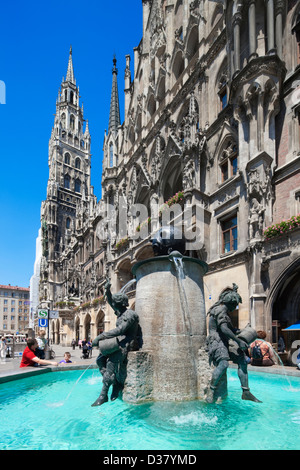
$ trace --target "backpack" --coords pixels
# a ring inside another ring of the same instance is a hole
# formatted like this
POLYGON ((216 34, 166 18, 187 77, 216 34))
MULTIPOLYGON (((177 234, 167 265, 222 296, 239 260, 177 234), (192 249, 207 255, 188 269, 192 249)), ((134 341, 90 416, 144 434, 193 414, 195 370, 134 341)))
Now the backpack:
POLYGON ((258 360, 262 360, 264 356, 261 350, 260 344, 258 344, 255 340, 255 343, 253 347, 251 349, 251 355, 253 359, 258 360))

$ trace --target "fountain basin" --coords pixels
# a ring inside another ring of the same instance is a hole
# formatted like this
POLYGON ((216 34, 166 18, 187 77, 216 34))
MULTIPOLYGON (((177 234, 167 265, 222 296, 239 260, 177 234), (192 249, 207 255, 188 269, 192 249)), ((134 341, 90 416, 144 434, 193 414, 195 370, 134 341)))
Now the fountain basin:
POLYGON ((246 402, 241 400, 241 390, 236 370, 228 370, 228 380, 230 392, 227 400, 220 404, 213 404, 209 406, 203 401, 169 402, 152 402, 136 406, 120 400, 109 402, 99 408, 90 406, 99 392, 101 385, 101 377, 97 369, 88 370, 74 387, 83 370, 62 370, 29 377, 7 383, 0 384, 0 418, 4 431, 1 442, 1 450, 148 450, 151 454, 155 450, 181 450, 187 452, 195 450, 299 450, 300 413, 299 404, 300 377, 291 377, 292 390, 284 376, 271 374, 272 368, 268 368, 268 375, 264 372, 250 372, 251 390, 262 399, 263 403, 246 402), (71 390, 71 395, 66 399, 71 390))
POLYGON ((138 383, 145 383, 152 387, 152 393, 148 394, 149 400, 151 395, 153 400, 165 401, 180 400, 191 400, 199 398, 198 350, 205 345, 206 333, 206 317, 203 286, 203 276, 207 271, 207 264, 197 259, 181 256, 182 264, 182 272, 179 276, 175 263, 170 260, 169 256, 157 256, 140 262, 134 265, 132 271, 137 281, 135 310, 139 316, 143 337, 143 353, 147 352, 149 356, 147 360, 152 363, 147 376, 147 368, 140 367, 136 371, 137 375, 142 371, 143 376, 137 378, 138 383))

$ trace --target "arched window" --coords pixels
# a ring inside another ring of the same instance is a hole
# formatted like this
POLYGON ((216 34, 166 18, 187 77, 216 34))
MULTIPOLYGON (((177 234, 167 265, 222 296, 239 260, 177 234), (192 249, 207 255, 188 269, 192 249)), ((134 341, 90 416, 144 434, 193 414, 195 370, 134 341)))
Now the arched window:
POLYGON ((65 128, 66 126, 66 116, 64 112, 61 116, 61 122, 62 128, 65 128))
POLYGON ((159 83, 157 94, 157 96, 159 103, 161 103, 165 97, 165 77, 162 77, 159 83))
POLYGON ((64 178, 64 188, 66 189, 70 189, 70 177, 69 175, 65 175, 64 178))
POLYGON ((79 179, 76 179, 75 182, 75 192, 80 193, 81 191, 81 183, 79 179))
POLYGON ((74 96, 74 94, 72 90, 70 93, 70 103, 73 104, 74 96))
POLYGON ((135 134, 133 126, 130 128, 129 135, 129 140, 132 145, 134 144, 135 140, 135 134))
POLYGON ((199 43, 198 36, 198 27, 195 26, 190 33, 187 45, 187 53, 190 60, 198 50, 199 43))
POLYGON ((296 63, 297 65, 300 64, 300 13, 299 11, 295 21, 295 24, 292 30, 292 33, 294 33, 296 37, 296 63))
POLYGON ((76 169, 80 169, 81 167, 81 162, 79 157, 77 157, 75 161, 75 167, 76 169))
POLYGON ((71 225, 71 219, 68 217, 67 216, 66 223, 66 228, 69 229, 71 225))
POLYGON ((173 69, 173 73, 175 77, 176 81, 184 70, 184 62, 183 55, 181 51, 178 51, 178 52, 174 61, 173 69))
POLYGON ((68 153, 66 153, 64 159, 65 164, 70 165, 70 154, 68 153))
POLYGON ((149 101, 148 102, 148 111, 150 115, 150 117, 155 113, 156 109, 156 104, 155 99, 153 95, 153 93, 150 97, 149 101))
POLYGON ((71 130, 74 130, 75 128, 75 119, 74 115, 71 115, 70 118, 70 126, 71 130))

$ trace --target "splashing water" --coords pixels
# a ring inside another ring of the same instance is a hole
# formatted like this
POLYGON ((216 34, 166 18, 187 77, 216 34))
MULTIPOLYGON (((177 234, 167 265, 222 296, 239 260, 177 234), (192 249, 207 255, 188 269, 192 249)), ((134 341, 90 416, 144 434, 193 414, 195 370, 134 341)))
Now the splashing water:
POLYGON ((277 358, 282 369, 283 373, 284 376, 289 385, 289 387, 287 390, 292 392, 296 392, 300 391, 300 389, 294 389, 291 383, 291 380, 290 380, 285 367, 280 357, 271 344, 266 341, 265 341, 260 338, 258 339, 269 346, 271 346, 272 351, 277 358))
POLYGON ((197 365, 195 355, 193 350, 192 337, 192 330, 190 314, 188 303, 183 281, 185 278, 184 270, 183 261, 181 256, 172 256, 172 253, 169 259, 174 262, 175 267, 177 276, 177 280, 179 291, 180 302, 182 310, 183 317, 183 321, 185 325, 187 334, 189 339, 189 344, 190 354, 192 358, 193 366, 195 373, 195 378, 198 372, 197 369, 197 365))
POLYGON ((133 290, 135 289, 131 287, 135 284, 136 284, 136 279, 132 279, 121 288, 120 293, 127 294, 125 293, 133 290))
POLYGON ((186 329, 189 335, 193 334, 192 333, 190 317, 189 309, 186 294, 183 283, 184 278, 184 274, 183 263, 182 258, 174 256, 172 259, 174 262, 177 274, 177 278, 178 282, 180 299, 182 310, 184 322, 186 326, 186 329))
POLYGON ((75 388, 83 376, 92 365, 94 365, 95 360, 94 362, 91 363, 84 371, 77 380, 71 389, 66 398, 64 402, 64 403, 67 402, 67 401, 75 388))

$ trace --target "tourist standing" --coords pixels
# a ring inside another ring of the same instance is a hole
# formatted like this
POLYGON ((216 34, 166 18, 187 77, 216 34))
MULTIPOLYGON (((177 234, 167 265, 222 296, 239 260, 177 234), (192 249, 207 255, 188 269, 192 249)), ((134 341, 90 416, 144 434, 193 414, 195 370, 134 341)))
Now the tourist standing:
POLYGON ((5 363, 6 361, 6 351, 7 347, 6 344, 6 340, 4 336, 2 336, 0 342, 0 351, 1 363, 5 363))
POLYGON ((38 357, 41 359, 45 359, 45 349, 47 342, 46 338, 45 337, 46 333, 44 330, 40 330, 39 333, 39 334, 36 339, 37 341, 38 347, 35 352, 36 352, 37 357, 38 357))

